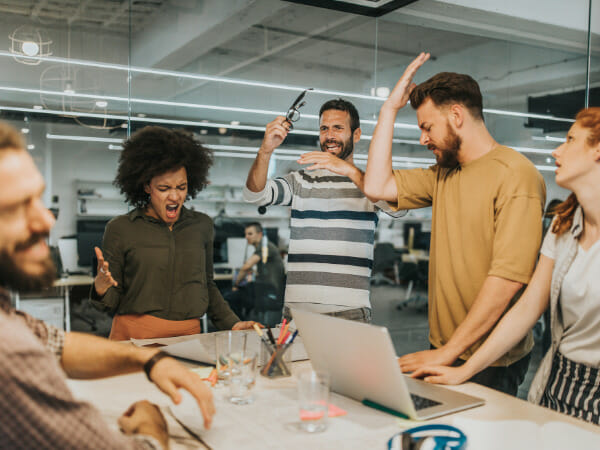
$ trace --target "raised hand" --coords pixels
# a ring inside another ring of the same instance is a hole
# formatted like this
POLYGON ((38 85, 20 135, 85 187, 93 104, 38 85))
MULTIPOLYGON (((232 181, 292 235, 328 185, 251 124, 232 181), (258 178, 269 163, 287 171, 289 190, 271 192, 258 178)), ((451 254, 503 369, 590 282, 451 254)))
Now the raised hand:
POLYGON ((392 91, 385 103, 397 110, 401 109, 408 103, 410 94, 417 85, 412 81, 419 68, 430 58, 430 54, 422 52, 422 53, 410 63, 392 91))
POLYGON ((99 296, 103 296, 107 291, 110 287, 118 285, 117 281, 114 280, 109 270, 109 266, 108 262, 104 260, 103 254, 101 250, 97 247, 94 248, 98 262, 97 271, 97 275, 94 281, 95 290, 99 296))
POLYGON ((267 125, 262 144, 259 150, 259 153, 270 154, 278 147, 279 147, 288 135, 290 125, 286 118, 282 116, 279 116, 267 125))

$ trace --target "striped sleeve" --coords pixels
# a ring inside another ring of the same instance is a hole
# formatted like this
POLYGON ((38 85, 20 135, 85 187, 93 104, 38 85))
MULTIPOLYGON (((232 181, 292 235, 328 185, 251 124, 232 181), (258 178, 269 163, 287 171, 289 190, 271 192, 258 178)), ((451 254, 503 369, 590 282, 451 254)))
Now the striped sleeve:
POLYGON ((245 185, 243 191, 243 197, 248 202, 263 206, 277 205, 290 206, 292 201, 293 193, 294 179, 292 173, 285 176, 267 180, 265 188, 259 192, 250 191, 245 185))

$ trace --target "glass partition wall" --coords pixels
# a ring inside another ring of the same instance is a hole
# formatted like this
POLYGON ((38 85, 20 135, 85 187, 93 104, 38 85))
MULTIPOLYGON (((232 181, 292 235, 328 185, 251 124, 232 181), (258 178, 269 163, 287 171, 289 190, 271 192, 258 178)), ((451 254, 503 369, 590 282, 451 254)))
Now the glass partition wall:
MULTIPOLYGON (((117 3, 113 1, 2 1, 0 117, 26 132, 28 145, 48 184, 45 201, 61 209, 51 240, 76 233, 77 220, 111 217, 128 209, 112 184, 122 140, 146 124, 189 128, 214 150, 215 162, 211 172, 211 186, 189 205, 214 217, 243 221, 260 220, 268 226, 278 227, 285 245, 289 212, 286 208, 270 208, 264 216, 241 200, 241 190, 267 123, 285 112, 303 89, 312 88, 292 133, 276 153, 269 172, 280 175, 299 167, 296 161, 300 153, 318 149, 318 111, 322 103, 338 96, 352 101, 360 112, 363 136, 355 151, 357 166, 364 167, 379 108, 408 63, 421 51, 431 51, 432 57, 416 76, 417 83, 442 70, 468 73, 479 82, 483 92, 486 122, 495 139, 524 153, 545 176, 549 198, 564 198, 566 193, 554 184, 552 150, 563 138, 576 112, 586 104, 598 105, 600 85, 600 23, 589 7, 600 9, 597 1, 508 1, 501 4, 471 0, 417 1, 377 18, 283 1, 269 0, 225 2, 216 0, 164 1, 117 3)), ((419 144, 419 132, 414 111, 408 107, 398 115, 393 151, 394 167, 425 167, 435 162, 431 152, 419 144)), ((380 239, 401 241, 402 227, 385 221, 380 239)), ((428 220, 428 210, 412 212, 407 220, 428 220)))

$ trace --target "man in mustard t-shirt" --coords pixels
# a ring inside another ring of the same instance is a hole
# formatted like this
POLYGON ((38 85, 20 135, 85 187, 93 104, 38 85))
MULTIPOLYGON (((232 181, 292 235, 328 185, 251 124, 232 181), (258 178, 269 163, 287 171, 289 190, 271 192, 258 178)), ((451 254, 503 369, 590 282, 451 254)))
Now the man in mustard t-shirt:
MULTIPOLYGON (((431 349, 406 355, 398 359, 403 372, 411 372, 423 366, 461 364, 480 346, 505 311, 518 297, 532 275, 541 239, 541 222, 545 197, 545 185, 542 177, 529 160, 516 151, 497 143, 487 130, 483 118, 482 97, 477 82, 467 75, 441 72, 418 86, 411 82, 418 69, 430 56, 423 53, 411 63, 382 107, 371 144, 365 179, 365 192, 368 196, 386 200, 398 208, 409 209, 432 206, 432 224, 429 278, 429 320, 431 349), (394 121, 398 111, 409 101, 416 112, 421 134, 420 142, 434 152, 437 164, 427 169, 392 170, 392 141, 394 121)), ((492 366, 474 377, 472 381, 515 395, 527 371, 533 341, 531 333, 492 366)))

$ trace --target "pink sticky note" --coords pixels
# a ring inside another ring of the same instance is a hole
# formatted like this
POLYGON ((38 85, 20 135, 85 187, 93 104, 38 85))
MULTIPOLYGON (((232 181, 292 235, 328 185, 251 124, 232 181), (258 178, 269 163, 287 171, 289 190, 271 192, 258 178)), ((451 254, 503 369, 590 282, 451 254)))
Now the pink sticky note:
MULTIPOLYGON (((304 421, 313 420, 318 420, 322 418, 322 413, 318 411, 314 411, 300 410, 300 419, 304 421)), ((348 414, 346 411, 332 404, 328 404, 328 417, 336 417, 348 414)))

